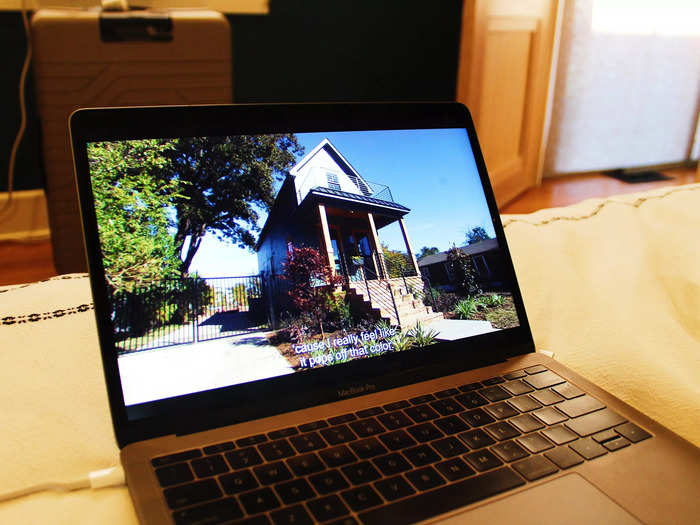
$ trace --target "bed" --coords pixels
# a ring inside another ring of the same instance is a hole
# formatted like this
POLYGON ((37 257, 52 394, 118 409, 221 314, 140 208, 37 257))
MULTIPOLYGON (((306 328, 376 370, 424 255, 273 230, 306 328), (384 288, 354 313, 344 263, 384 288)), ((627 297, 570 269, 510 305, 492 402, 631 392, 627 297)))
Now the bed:
MULTIPOLYGON (((568 207, 543 210, 529 215, 506 215, 502 217, 537 348, 553 352, 555 358, 695 444, 700 446, 700 183, 589 201, 568 207)), ((70 480, 118 463, 118 451, 113 435, 99 354, 88 280, 85 275, 73 274, 24 285, 0 287, 0 366, 2 429, 0 494, 45 481, 70 480)), ((82 490, 69 493, 40 493, 0 504, 0 523, 136 523, 136 517, 125 486, 94 491, 82 490)))

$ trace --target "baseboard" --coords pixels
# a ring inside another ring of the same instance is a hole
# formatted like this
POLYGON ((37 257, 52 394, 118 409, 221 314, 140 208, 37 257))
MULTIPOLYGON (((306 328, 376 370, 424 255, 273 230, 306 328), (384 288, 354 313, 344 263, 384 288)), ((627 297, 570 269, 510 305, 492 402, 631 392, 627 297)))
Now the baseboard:
MULTIPOLYGON (((12 195, 12 201, 9 209, 0 212, 0 241, 23 240, 41 240, 50 238, 50 233, 46 197, 43 189, 14 191, 12 195)), ((8 200, 8 193, 0 192, 0 211, 8 200)))

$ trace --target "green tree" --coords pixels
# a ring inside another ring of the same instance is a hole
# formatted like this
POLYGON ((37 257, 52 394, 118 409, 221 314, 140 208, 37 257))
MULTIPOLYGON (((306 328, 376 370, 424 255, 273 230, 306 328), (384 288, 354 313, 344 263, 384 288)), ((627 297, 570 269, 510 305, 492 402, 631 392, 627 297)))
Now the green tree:
POLYGON ((430 247, 424 246, 418 254, 416 254, 417 259, 420 260, 429 255, 433 255, 439 253, 440 250, 436 247, 430 247))
POLYGON ((243 135, 224 137, 199 137, 178 139, 166 153, 169 163, 162 172, 163 181, 175 179, 181 182, 181 192, 174 200, 176 212, 176 231, 174 237, 174 245, 177 253, 182 254, 181 271, 186 274, 206 232, 212 233, 220 239, 245 247, 254 248, 260 210, 268 210, 274 201, 274 190, 275 182, 281 181, 295 162, 295 156, 304 152, 294 134, 272 134, 268 135, 243 135))
POLYGON ((455 283, 457 289, 462 295, 473 296, 482 293, 476 281, 476 277, 472 257, 454 246, 447 251, 447 262, 449 270, 455 283))
POLYGON ((92 143, 88 147, 88 156, 104 266, 108 281, 114 291, 132 291, 135 287, 147 285, 163 278, 177 275, 179 263, 175 245, 167 229, 171 226, 172 212, 171 203, 181 186, 177 179, 160 181, 153 175, 167 166, 169 161, 166 155, 173 150, 173 143, 166 141, 153 139, 92 143))
POLYGON ((466 233, 466 240, 467 244, 474 244, 483 240, 491 239, 488 234, 483 227, 479 226, 474 227, 466 233))
POLYGON ((384 256, 385 266, 390 278, 394 278, 401 277, 402 273, 406 271, 408 264, 405 253, 398 251, 389 249, 386 245, 382 244, 382 247, 384 256))

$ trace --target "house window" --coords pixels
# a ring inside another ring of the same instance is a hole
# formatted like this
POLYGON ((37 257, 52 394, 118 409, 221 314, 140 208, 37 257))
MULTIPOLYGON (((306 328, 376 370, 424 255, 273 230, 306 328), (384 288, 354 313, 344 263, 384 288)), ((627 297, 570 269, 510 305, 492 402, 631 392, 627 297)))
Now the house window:
POLYGON ((328 188, 334 189, 337 190, 341 190, 341 187, 339 183, 338 176, 338 175, 333 173, 327 172, 327 178, 328 188))

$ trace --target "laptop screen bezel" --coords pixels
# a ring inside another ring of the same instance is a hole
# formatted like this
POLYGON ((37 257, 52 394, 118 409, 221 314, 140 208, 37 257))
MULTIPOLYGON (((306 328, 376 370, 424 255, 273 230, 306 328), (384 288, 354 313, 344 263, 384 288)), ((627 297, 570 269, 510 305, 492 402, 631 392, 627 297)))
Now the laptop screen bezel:
POLYGON ((459 103, 351 103, 347 104, 296 104, 118 108, 78 110, 69 118, 82 223, 104 371, 115 433, 120 448, 130 443, 168 434, 185 434, 339 400, 339 391, 363 384, 371 391, 389 388, 462 370, 469 370, 534 351, 534 344, 494 196, 471 117, 467 109, 459 103), (468 355, 464 351, 464 342, 441 343, 429 350, 389 354, 310 371, 160 400, 129 407, 129 417, 124 401, 111 322, 106 280, 100 252, 100 245, 88 165, 87 144, 91 142, 131 139, 301 132, 324 132, 362 130, 425 129, 432 128, 464 128, 467 132, 499 245, 503 248, 506 276, 512 285, 512 293, 520 326, 470 338, 468 355))

